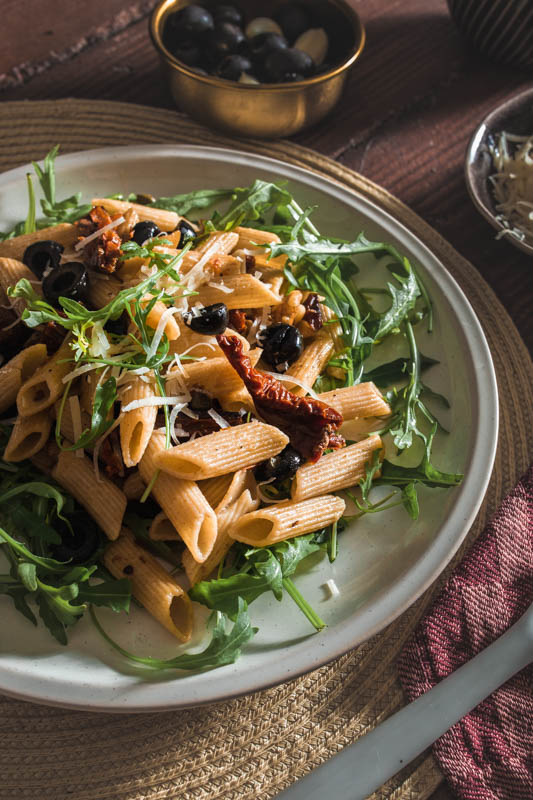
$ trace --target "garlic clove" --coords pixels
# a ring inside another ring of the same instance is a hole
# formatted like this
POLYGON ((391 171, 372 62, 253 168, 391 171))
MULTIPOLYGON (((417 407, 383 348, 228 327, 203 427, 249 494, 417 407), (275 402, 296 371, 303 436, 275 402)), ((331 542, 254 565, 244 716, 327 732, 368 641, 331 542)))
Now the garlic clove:
POLYGON ((257 17, 249 22, 245 30, 245 35, 250 39, 259 34, 266 33, 276 33, 282 35, 282 31, 277 22, 270 18, 266 17, 257 17))
POLYGON ((313 58, 316 65, 322 64, 328 51, 329 43, 327 35, 323 28, 311 28, 300 35, 295 42, 293 47, 303 51, 313 58))

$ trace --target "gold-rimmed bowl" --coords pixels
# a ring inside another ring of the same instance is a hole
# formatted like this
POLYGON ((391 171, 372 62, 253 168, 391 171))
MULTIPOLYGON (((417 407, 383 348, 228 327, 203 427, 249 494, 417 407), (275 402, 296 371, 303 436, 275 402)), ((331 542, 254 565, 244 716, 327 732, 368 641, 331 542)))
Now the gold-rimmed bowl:
MULTIPOLYGON (((201 75, 175 57, 163 44, 163 33, 166 20, 170 14, 189 4, 191 0, 163 0, 155 7, 150 20, 150 33, 153 43, 161 58, 164 73, 178 107, 199 122, 227 133, 239 136, 273 139, 290 136, 316 123, 329 113, 339 100, 349 71, 360 56, 365 44, 365 30, 357 14, 345 0, 328 0, 328 20, 336 17, 344 38, 338 63, 329 70, 299 82, 290 83, 246 84, 201 75)), ((264 17, 265 4, 247 3, 247 9, 264 17)), ((269 4, 269 15, 282 4, 282 0, 269 4)))

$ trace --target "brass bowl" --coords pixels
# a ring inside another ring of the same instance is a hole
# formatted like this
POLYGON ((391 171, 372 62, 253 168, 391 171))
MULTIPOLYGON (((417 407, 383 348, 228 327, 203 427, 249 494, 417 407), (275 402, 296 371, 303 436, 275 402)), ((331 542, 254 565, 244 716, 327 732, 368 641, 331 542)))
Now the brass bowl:
MULTIPOLYGON (((328 0, 333 12, 344 17, 346 24, 345 31, 351 32, 343 61, 330 70, 300 82, 252 85, 229 81, 212 76, 202 76, 173 56, 163 43, 163 28, 168 15, 189 4, 190 0, 163 0, 155 7, 150 20, 150 34, 154 45, 160 56, 165 74, 178 107, 203 124, 234 135, 269 139, 289 136, 318 122, 333 108, 339 99, 350 68, 361 54, 365 43, 365 31, 359 17, 345 0, 328 0)), ((271 3, 270 14, 282 3, 271 3)))

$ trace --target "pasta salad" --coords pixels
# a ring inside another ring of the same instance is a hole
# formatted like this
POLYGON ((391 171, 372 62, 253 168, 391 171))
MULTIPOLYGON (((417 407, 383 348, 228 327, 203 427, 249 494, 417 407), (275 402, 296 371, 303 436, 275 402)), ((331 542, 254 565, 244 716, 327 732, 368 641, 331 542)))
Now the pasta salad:
POLYGON ((316 552, 333 562, 342 552, 342 531, 356 519, 401 503, 412 518, 419 516, 417 486, 453 488, 463 476, 439 470, 432 462, 433 440, 441 428, 426 399, 447 403, 422 382, 422 372, 437 362, 420 354, 415 337, 418 326, 432 327, 431 301, 410 262, 390 244, 370 241, 361 232, 353 242, 325 237, 312 223, 312 208, 302 209, 284 185, 260 180, 245 188, 203 190, 161 199, 146 195, 99 197, 82 206, 79 195, 57 201, 54 174, 55 147, 35 169, 43 194, 43 219, 37 219, 32 179, 28 217, 0 241, 1 334, 0 405, 3 460, 0 466, 0 543, 7 565, 0 587, 31 624, 38 624, 38 615, 58 641, 66 645, 69 630, 87 610, 100 633, 124 656, 155 669, 197 670, 232 663, 255 632, 248 607, 262 594, 288 595, 318 632, 326 624, 299 591, 292 576, 306 558, 316 552), (195 602, 212 609, 211 639, 205 650, 164 660, 129 653, 107 635, 94 608, 101 606, 127 613, 132 596, 182 644, 192 639, 195 602), (380 288, 357 285, 357 261, 367 253, 385 263, 391 278, 380 288), (371 367, 384 342, 394 336, 405 342, 405 355, 371 367), (423 453, 415 464, 396 455, 415 451, 415 443, 423 453), (373 501, 372 488, 378 485, 390 487, 389 494, 373 501))

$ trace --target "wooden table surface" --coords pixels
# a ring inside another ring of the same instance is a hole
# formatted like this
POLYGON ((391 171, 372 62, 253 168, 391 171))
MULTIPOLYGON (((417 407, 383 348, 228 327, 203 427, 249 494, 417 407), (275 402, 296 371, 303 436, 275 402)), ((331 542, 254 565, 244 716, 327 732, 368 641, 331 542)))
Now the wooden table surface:
MULTIPOLYGON (((469 199, 463 177, 464 152, 471 134, 480 119, 503 99, 532 84, 532 74, 489 62, 472 50, 456 31, 443 0, 351 0, 367 29, 367 44, 362 57, 352 72, 344 96, 332 115, 314 128, 293 138, 297 142, 331 157, 387 188, 428 222, 481 272, 509 313, 531 351, 533 344, 533 261, 504 241, 495 241, 493 229, 480 217, 469 199)), ((67 0, 25 0, 23 11, 18 0, 3 0, 3 45, 0 55, 0 97, 7 101, 72 97, 117 100, 174 109, 174 103, 160 75, 159 63, 147 33, 147 21, 155 0, 93 0, 90 4, 67 0)), ((442 786, 431 800, 452 798, 450 791, 442 786)))

